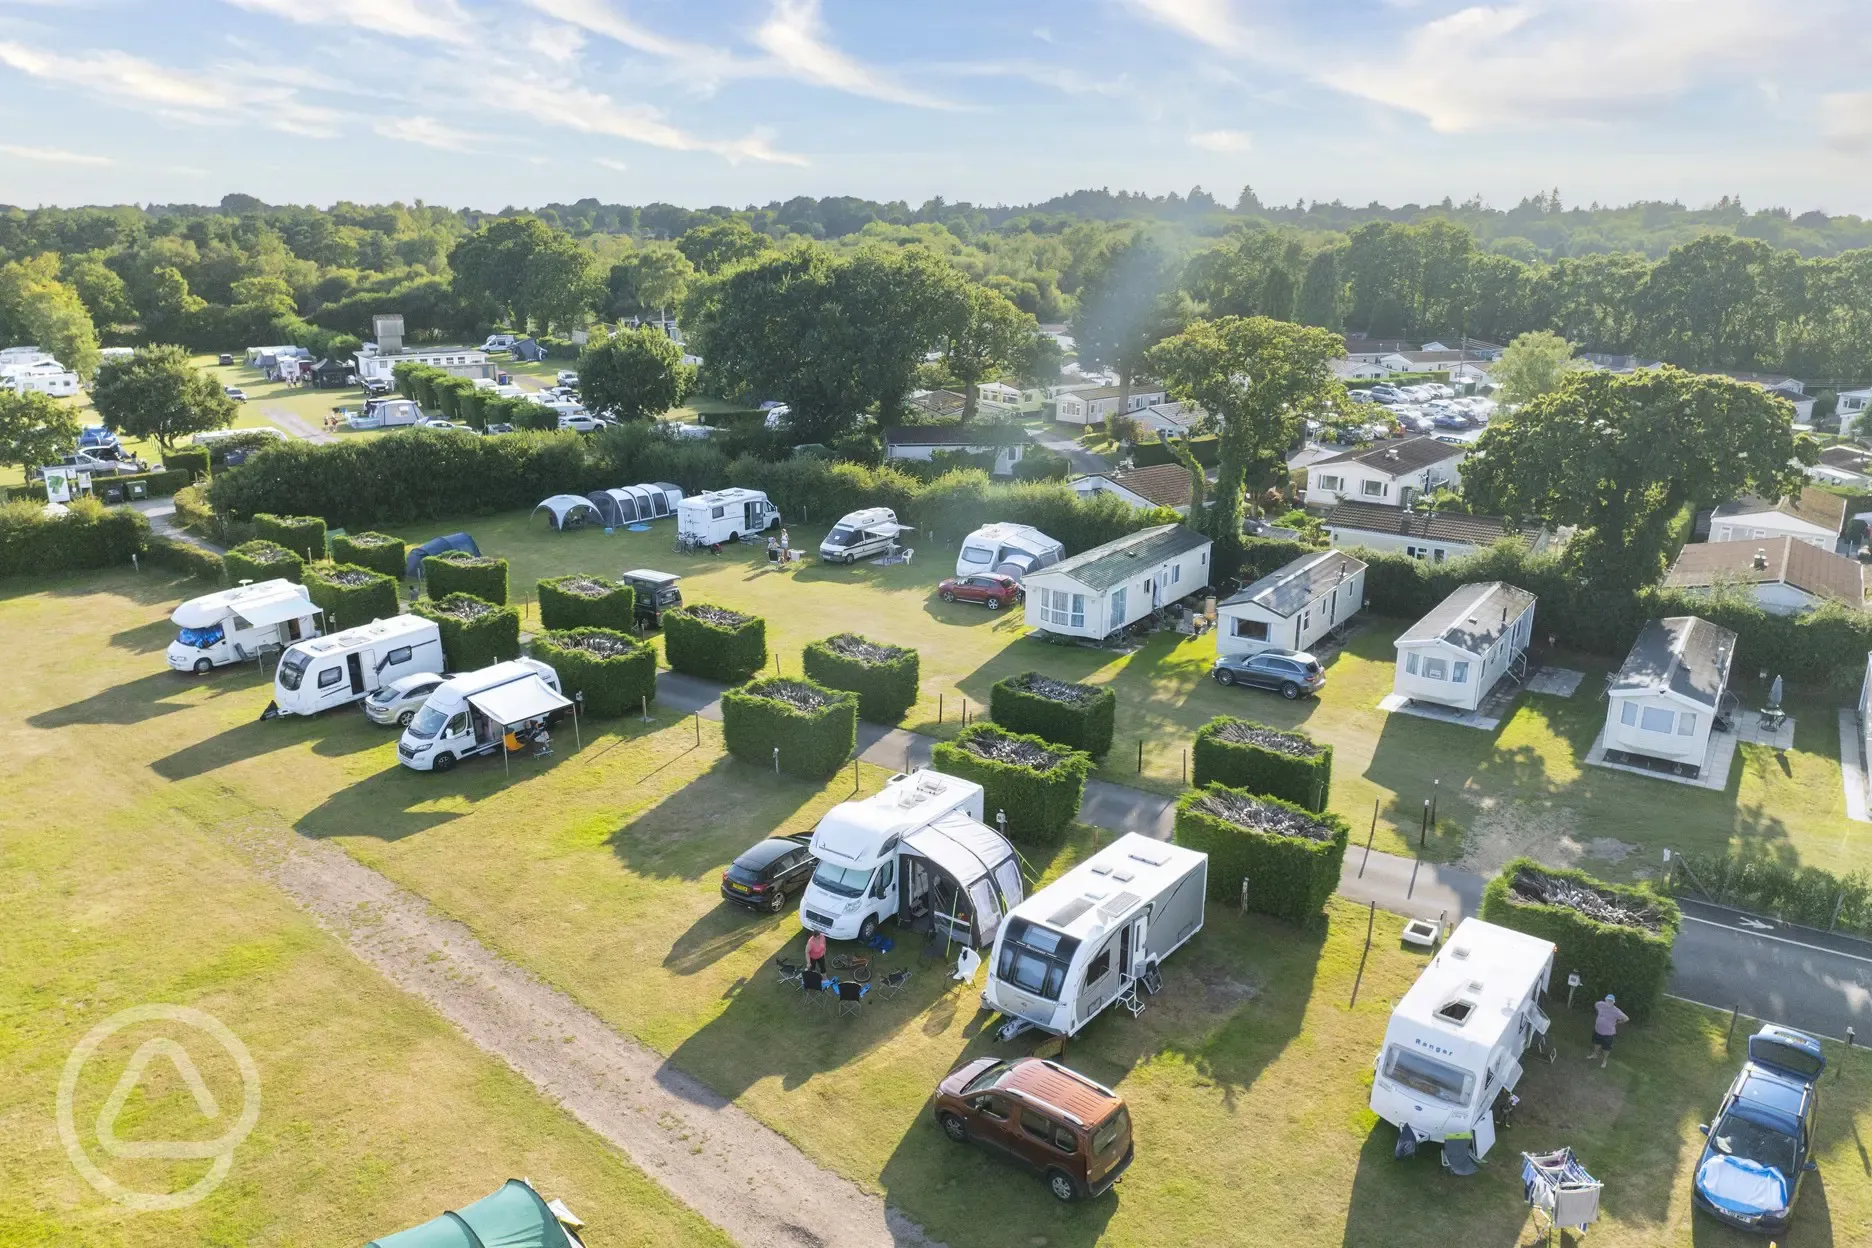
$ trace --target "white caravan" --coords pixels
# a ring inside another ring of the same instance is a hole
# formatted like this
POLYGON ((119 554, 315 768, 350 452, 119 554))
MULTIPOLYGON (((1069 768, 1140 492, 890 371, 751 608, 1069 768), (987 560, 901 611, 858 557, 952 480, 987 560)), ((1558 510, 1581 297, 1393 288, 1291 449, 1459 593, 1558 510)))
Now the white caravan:
POLYGON ((983 788, 972 782, 931 770, 893 776, 876 795, 837 805, 820 820, 810 841, 818 866, 801 899, 801 924, 835 939, 868 939, 885 919, 894 918, 907 925, 928 917, 940 933, 959 944, 978 947, 991 943, 1005 913, 1020 903, 1024 890, 1017 854, 1004 838, 983 824, 983 788))
POLYGON ((965 538, 957 559, 955 576, 1001 573, 1019 579, 1030 573, 1059 562, 1064 556, 1063 544, 1030 526, 1008 523, 990 523, 979 528, 965 538))
POLYGON ((397 678, 421 672, 442 672, 443 656, 439 628, 433 621, 406 613, 295 644, 283 655, 275 672, 274 697, 263 718, 287 714, 309 715, 362 700, 397 678))
POLYGON ((1492 1108, 1499 1093, 1513 1090, 1522 1073, 1519 1057, 1550 1023, 1538 1004, 1552 972, 1554 946, 1547 940, 1472 918, 1464 919, 1393 1010, 1378 1058, 1370 1101, 1373 1112, 1400 1129, 1399 1155, 1409 1154, 1420 1140, 1445 1142, 1445 1157, 1451 1157, 1451 1140, 1481 1158, 1495 1142, 1492 1108))
POLYGON ((303 638, 319 636, 321 609, 312 603, 304 586, 280 578, 256 583, 251 582, 183 602, 170 616, 180 633, 167 649, 167 662, 172 669, 203 674, 217 666, 252 660, 264 651, 283 648, 303 638))
POLYGON ((415 770, 449 771, 460 758, 492 753, 502 748, 505 732, 522 726, 549 723, 572 704, 560 691, 559 679, 553 667, 534 659, 520 658, 454 677, 432 693, 398 742, 399 762, 415 770))
POLYGON ((693 543, 708 544, 737 540, 742 535, 760 533, 780 523, 780 514, 764 492, 736 487, 718 491, 712 491, 682 499, 678 509, 678 536, 693 543))
POLYGON ((895 544, 896 539, 907 527, 898 523, 894 509, 878 507, 849 512, 839 520, 821 544, 819 557, 827 563, 851 563, 885 553, 895 544))
POLYGON ((1208 862, 1204 853, 1129 832, 1031 897, 1007 916, 991 956, 984 1004, 1017 1021, 1057 1035, 1073 1036, 1113 1001, 1123 1000, 1134 1013, 1144 1008, 1139 991, 1156 992, 1159 964, 1201 930, 1204 920, 1208 862))

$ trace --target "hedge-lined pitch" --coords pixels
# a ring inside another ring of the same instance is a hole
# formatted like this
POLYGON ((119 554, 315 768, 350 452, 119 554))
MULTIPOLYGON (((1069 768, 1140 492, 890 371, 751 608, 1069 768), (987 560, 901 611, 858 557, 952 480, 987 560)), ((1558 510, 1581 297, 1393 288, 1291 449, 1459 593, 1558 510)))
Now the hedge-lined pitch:
POLYGON ((542 626, 551 631, 588 627, 628 632, 634 628, 634 591, 631 586, 592 575, 575 574, 543 579, 537 582, 538 599, 542 626))
POLYGON ((1338 885, 1349 832, 1346 822, 1334 815, 1315 812, 1290 802, 1216 784, 1188 792, 1179 800, 1174 825, 1174 843, 1209 854, 1209 898, 1219 903, 1236 904, 1241 900, 1243 878, 1248 880, 1248 908, 1300 923, 1318 915, 1338 885))
POLYGON ((407 548, 403 540, 387 534, 368 531, 355 534, 331 534, 328 539, 334 561, 366 568, 398 580, 404 577, 406 569, 407 548))
POLYGON ((471 672, 501 661, 519 657, 520 612, 518 607, 499 605, 470 595, 457 593, 439 600, 421 599, 412 605, 412 613, 437 622, 448 669, 457 672, 471 672))
POLYGON ((255 539, 228 550, 223 559, 230 585, 238 585, 244 581, 261 581, 283 578, 296 583, 303 583, 304 560, 294 552, 274 542, 263 539, 255 539))
POLYGON ((774 767, 777 748, 779 771, 806 779, 823 779, 837 772, 851 756, 856 744, 857 696, 849 692, 831 689, 810 681, 777 677, 753 682, 723 694, 723 732, 727 750, 742 761, 762 767, 774 767))
POLYGON ((1086 776, 1094 762, 1089 754, 1047 741, 1036 735, 1013 734, 993 723, 978 723, 964 729, 953 741, 939 742, 932 749, 932 764, 936 769, 983 785, 985 814, 990 826, 998 825, 997 814, 1006 815, 1005 832, 1012 839, 1053 843, 1062 839, 1079 812, 1086 776))
POLYGON ((464 551, 448 551, 441 554, 424 557, 422 566, 425 585, 429 596, 439 601, 455 594, 466 594, 500 606, 506 604, 509 598, 508 563, 504 558, 470 554, 464 551))
POLYGON ((803 650, 803 670, 808 678, 831 688, 851 691, 858 695, 860 717, 873 723, 892 724, 900 721, 917 700, 920 680, 919 656, 915 650, 879 643, 848 632, 810 643, 803 650))
POLYGON ((292 551, 309 563, 326 559, 326 524, 322 518, 315 516, 283 516, 257 512, 253 519, 257 539, 272 541, 292 551))
POLYGON ((1319 743, 1303 731, 1279 729, 1231 716, 1217 716, 1202 726, 1194 737, 1192 781, 1199 788, 1211 783, 1276 797, 1314 811, 1325 811, 1329 803, 1333 751, 1330 745, 1319 743))
POLYGON ((354 565, 321 562, 308 565, 304 570, 304 583, 313 602, 323 609, 325 631, 330 632, 396 616, 400 609, 396 580, 377 572, 354 565))
POLYGON ((764 619, 709 604, 690 604, 662 615, 666 661, 673 670, 698 677, 729 683, 744 682, 767 665, 764 619))
POLYGON ((584 712, 601 717, 613 717, 640 711, 655 699, 657 664, 654 648, 620 631, 591 627, 580 627, 562 631, 547 631, 533 638, 532 656, 554 667, 566 696, 581 697, 584 712))
POLYGON ((1103 758, 1113 743, 1116 695, 1109 688, 1063 681, 1030 671, 1007 677, 991 686, 990 717, 1013 733, 1030 734, 1103 758))

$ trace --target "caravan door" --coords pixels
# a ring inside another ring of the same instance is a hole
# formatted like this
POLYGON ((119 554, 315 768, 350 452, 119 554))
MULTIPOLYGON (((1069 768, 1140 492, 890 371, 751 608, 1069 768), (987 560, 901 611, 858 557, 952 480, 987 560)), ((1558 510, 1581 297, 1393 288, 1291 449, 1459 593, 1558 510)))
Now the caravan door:
POLYGON ((744 503, 744 515, 741 531, 751 533, 763 531, 767 526, 766 510, 767 506, 765 500, 749 500, 744 503))
POLYGON ((360 653, 355 651, 347 656, 346 667, 350 694, 354 696, 362 696, 368 692, 365 676, 365 666, 374 656, 370 651, 360 653))
POLYGON ((1483 1158, 1495 1142, 1495 1131, 1491 1107, 1485 1106, 1474 1127, 1473 1151, 1477 1158, 1483 1158))

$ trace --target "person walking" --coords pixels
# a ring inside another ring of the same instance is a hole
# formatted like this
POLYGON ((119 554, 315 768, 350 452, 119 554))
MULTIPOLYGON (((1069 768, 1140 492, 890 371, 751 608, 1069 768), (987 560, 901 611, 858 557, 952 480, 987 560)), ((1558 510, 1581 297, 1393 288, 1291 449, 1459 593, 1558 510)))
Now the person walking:
POLYGON ((806 943, 806 953, 809 969, 823 974, 826 970, 827 938, 822 932, 814 931, 806 943))
POLYGON ((1618 1008, 1615 995, 1608 993, 1603 1000, 1594 1003, 1595 1016, 1593 1042, 1594 1048, 1587 1053, 1587 1061, 1591 1061, 1596 1052, 1600 1056, 1602 1069, 1607 1068, 1615 1038, 1617 1026, 1621 1023, 1630 1021, 1628 1015, 1618 1008))

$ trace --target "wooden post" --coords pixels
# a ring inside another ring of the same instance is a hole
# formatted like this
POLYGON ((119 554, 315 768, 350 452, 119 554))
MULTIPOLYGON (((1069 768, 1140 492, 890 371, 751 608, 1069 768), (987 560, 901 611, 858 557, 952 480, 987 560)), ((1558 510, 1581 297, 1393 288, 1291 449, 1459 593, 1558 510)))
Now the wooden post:
POLYGON ((858 792, 860 787, 860 764, 858 758, 854 756, 853 760, 854 780, 854 786, 853 793, 855 797, 858 792))
POLYGON ((1182 762, 1182 783, 1188 784, 1188 750, 1186 746, 1181 752, 1182 762))
POLYGON ((1381 799, 1374 799, 1374 809, 1367 843, 1357 878, 1362 878, 1369 861, 1369 857, 1375 837, 1375 828, 1378 816, 1381 799))
POLYGON ((1359 968, 1357 973, 1348 1009, 1355 1008, 1357 998, 1362 980, 1362 975, 1370 950, 1375 920, 1375 901, 1368 903, 1368 928, 1359 968))
POLYGON ((1739 1003, 1732 1008, 1732 1013, 1725 1040, 1725 1051, 1729 1051, 1732 1045, 1733 1036, 1739 1014, 1739 1003))
POLYGON ((1141 774, 1144 743, 1141 737, 1138 742, 1137 757, 1137 765, 1136 769, 1138 774, 1141 774))
POLYGON ((695 743, 699 748, 700 742, 700 716, 698 711, 695 715, 695 743))
POLYGON ((944 695, 939 692, 939 710, 938 721, 940 725, 943 722, 944 714, 944 695))

